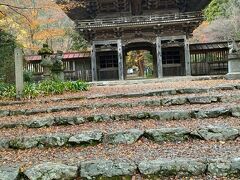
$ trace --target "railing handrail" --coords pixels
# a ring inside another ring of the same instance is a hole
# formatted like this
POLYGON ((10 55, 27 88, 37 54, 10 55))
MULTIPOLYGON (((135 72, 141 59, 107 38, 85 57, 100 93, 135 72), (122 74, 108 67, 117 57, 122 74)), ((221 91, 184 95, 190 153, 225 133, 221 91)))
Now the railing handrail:
POLYGON ((197 12, 178 13, 166 14, 156 14, 140 16, 128 16, 116 18, 95 19, 91 19, 79 21, 76 22, 78 26, 78 27, 83 28, 94 26, 104 26, 118 24, 118 25, 122 24, 137 23, 151 23, 162 21, 166 21, 183 19, 187 19, 201 17, 202 19, 202 12, 197 11, 197 12))

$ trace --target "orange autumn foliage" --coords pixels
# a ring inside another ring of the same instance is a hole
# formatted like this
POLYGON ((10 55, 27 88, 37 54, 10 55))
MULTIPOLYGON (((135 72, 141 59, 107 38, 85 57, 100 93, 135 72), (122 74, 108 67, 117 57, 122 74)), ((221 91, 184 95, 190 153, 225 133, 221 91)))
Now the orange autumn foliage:
POLYGON ((64 13, 57 4, 50 0, 21 0, 17 1, 13 0, 1 0, 0 5, 0 27, 1 27, 8 32, 12 32, 13 35, 16 36, 18 42, 23 45, 27 49, 36 51, 40 48, 43 43, 57 39, 65 35, 67 28, 73 27, 73 24, 64 13), (61 24, 68 22, 69 20, 69 24, 65 26, 61 24))
POLYGON ((209 22, 205 21, 198 27, 198 28, 194 30, 193 34, 193 38, 190 40, 193 42, 197 42, 204 43, 209 41, 208 38, 208 34, 205 33, 205 28, 206 30, 209 25, 209 22))

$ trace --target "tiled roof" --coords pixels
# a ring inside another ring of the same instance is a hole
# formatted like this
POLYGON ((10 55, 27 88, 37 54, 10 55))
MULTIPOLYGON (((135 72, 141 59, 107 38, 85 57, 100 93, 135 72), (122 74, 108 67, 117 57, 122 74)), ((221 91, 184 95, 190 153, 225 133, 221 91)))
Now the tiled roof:
MULTIPOLYGON (((228 42, 215 42, 211 43, 201 43, 195 44, 197 43, 191 44, 190 45, 190 50, 193 51, 209 50, 225 49, 228 49, 228 42)), ((239 41, 236 42, 239 43, 239 41)))
MULTIPOLYGON (((90 52, 88 51, 84 52, 78 52, 64 53, 63 58, 63 60, 67 60, 78 59, 90 58, 90 52)), ((28 55, 30 56, 25 56, 25 60, 28 61, 39 61, 41 60, 41 56, 37 55, 28 55)))

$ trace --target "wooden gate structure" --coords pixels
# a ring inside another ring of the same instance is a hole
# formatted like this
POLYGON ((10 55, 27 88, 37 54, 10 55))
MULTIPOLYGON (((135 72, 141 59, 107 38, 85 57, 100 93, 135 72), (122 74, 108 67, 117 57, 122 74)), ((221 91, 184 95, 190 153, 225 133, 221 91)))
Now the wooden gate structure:
POLYGON ((110 80, 115 79, 124 80, 126 76, 125 57, 127 51, 136 49, 149 50, 154 57, 153 61, 155 76, 159 78, 167 76, 191 75, 189 42, 188 40, 195 28, 202 22, 203 18, 201 11, 209 4, 211 0, 85 0, 85 6, 80 8, 75 6, 70 10, 68 15, 76 22, 78 29, 91 44, 92 48, 91 56, 92 76, 92 81, 105 80, 110 80))
MULTIPOLYGON (((190 51, 191 76, 212 75, 223 75, 227 74, 228 70, 228 42, 216 42, 212 43, 195 43, 189 45, 190 51)), ((65 70, 65 78, 71 80, 75 80, 92 81, 91 62, 91 56, 89 50, 84 52, 64 53, 63 59, 65 70)), ((173 63, 175 62, 179 64, 184 63, 179 56, 183 56, 183 48, 179 47, 170 47, 166 48, 163 46, 162 60, 163 64, 163 76, 184 75, 184 68, 180 68, 185 65, 177 65, 173 63)), ((100 79, 110 76, 114 79, 118 78, 118 72, 117 55, 114 51, 110 51, 107 55, 104 51, 99 53, 101 66, 102 70, 107 69, 109 70, 105 72, 98 73, 100 79), (113 67, 111 72, 109 67, 113 67), (111 73, 110 75, 103 73, 111 73)), ((25 69, 32 72, 36 80, 40 80, 43 73, 43 70, 40 64, 41 60, 41 56, 35 55, 25 57, 26 63, 25 69)), ((133 43, 134 44, 129 44, 125 47, 124 52, 127 52, 133 49, 142 48, 149 51, 153 54, 154 52, 154 45, 150 43, 139 44, 133 43)), ((156 64, 156 60, 152 63, 156 64)))

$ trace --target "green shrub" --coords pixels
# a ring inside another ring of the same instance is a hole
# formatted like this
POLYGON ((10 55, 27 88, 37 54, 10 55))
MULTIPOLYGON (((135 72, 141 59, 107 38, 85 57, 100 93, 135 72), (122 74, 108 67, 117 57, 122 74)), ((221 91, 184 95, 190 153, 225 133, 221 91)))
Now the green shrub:
POLYGON ((49 81, 44 81, 38 84, 39 88, 39 90, 41 90, 44 95, 48 95, 61 94, 65 92, 66 90, 65 86, 65 82, 58 81, 54 81, 48 80, 49 81))
POLYGON ((28 83, 33 82, 33 73, 31 71, 25 70, 23 73, 24 82, 30 82, 28 83))
MULTIPOLYGON (((24 87, 23 93, 23 97, 28 99, 35 98, 40 96, 44 96, 62 94, 65 92, 70 92, 85 91, 89 89, 89 84, 79 81, 72 82, 70 81, 64 82, 47 80, 49 81, 43 81, 39 83, 26 83, 24 87)), ((14 85, 12 85, 4 83, 0 83, 0 98, 15 98, 16 96, 16 89, 14 85)))
POLYGON ((16 89, 14 85, 10 84, 2 83, 1 81, 0 86, 0 96, 5 98, 9 98, 16 97, 16 89))
POLYGON ((41 95, 41 93, 38 88, 37 84, 33 83, 26 83, 24 87, 23 93, 24 97, 28 98, 29 99, 37 97, 40 95, 41 95))
POLYGON ((65 83, 65 87, 67 91, 87 91, 89 87, 90 86, 86 83, 81 81, 77 81, 71 82, 73 81, 69 81, 65 83))
POLYGON ((74 84, 76 92, 77 91, 85 91, 89 90, 89 84, 86 83, 81 81, 76 81, 74 84))

